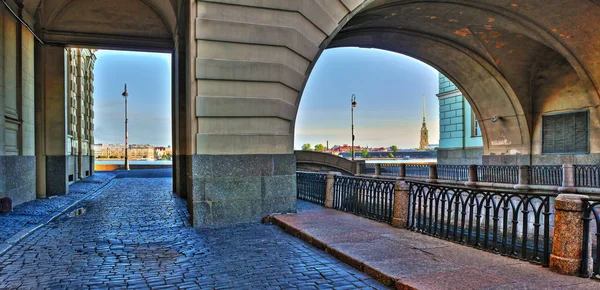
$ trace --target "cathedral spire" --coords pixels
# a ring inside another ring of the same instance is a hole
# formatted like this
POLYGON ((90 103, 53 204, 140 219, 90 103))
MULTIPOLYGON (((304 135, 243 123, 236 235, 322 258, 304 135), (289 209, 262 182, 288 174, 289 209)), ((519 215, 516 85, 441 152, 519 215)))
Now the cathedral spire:
POLYGON ((424 151, 429 144, 428 141, 428 130, 426 124, 426 109, 425 98, 425 94, 423 94, 423 118, 420 139, 419 149, 424 151))
POLYGON ((426 117, 426 103, 425 94, 423 94, 423 123, 425 123, 426 117))

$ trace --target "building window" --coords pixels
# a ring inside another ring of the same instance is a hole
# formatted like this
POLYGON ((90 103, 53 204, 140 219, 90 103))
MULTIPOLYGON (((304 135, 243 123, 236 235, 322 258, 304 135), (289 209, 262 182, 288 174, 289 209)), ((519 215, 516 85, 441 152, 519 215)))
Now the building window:
POLYGON ((481 137, 481 130, 479 124, 479 123, 476 119, 476 117, 473 111, 471 111, 471 125, 472 137, 481 137))
POLYGON ((547 115, 542 115, 542 153, 584 154, 589 154, 589 111, 579 111, 581 112, 566 113, 547 115))

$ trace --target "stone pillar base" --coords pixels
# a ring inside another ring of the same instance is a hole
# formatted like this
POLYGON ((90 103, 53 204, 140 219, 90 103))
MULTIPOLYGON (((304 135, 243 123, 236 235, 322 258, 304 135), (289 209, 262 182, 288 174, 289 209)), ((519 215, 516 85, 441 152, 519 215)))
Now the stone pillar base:
POLYGON ((339 172, 335 172, 331 171, 332 172, 328 172, 327 177, 326 190, 326 194, 325 198, 324 205, 327 208, 333 208, 334 187, 335 180, 335 176, 339 176, 343 175, 339 172))
POLYGON ((554 235, 553 239, 552 252, 549 263, 550 270, 557 273, 567 275, 575 275, 579 274, 581 263, 583 232, 583 204, 582 199, 588 197, 583 195, 561 194, 554 200, 555 214, 554 235))
POLYGON ((566 258, 557 256, 550 254, 550 270, 554 272, 566 275, 578 275, 581 263, 581 259, 566 258))
POLYGON ((410 201, 409 190, 409 186, 406 182, 402 181, 395 182, 394 191, 394 203, 393 205, 394 213, 392 221, 392 226, 399 228, 408 228, 408 213, 410 201))
POLYGON ((50 196, 63 195, 68 193, 68 172, 67 155, 57 155, 55 156, 46 156, 46 196, 50 196))
POLYGON ((288 213, 296 211, 296 162, 294 154, 276 155, 265 155, 192 155, 191 173, 192 193, 191 199, 192 215, 192 223, 195 228, 222 226, 241 223, 258 223, 266 216, 276 213, 288 213))

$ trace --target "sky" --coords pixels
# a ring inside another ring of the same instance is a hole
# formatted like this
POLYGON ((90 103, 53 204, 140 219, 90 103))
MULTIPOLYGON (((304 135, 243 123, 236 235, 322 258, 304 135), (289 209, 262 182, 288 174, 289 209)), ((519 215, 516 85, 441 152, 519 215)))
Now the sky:
POLYGON ((415 148, 419 146, 420 131, 422 119, 423 95, 426 101, 426 116, 430 144, 439 144, 439 103, 436 96, 438 92, 438 71, 422 62, 404 55, 377 49, 353 48, 335 48, 326 50, 318 60, 310 76, 300 103, 295 130, 295 149, 300 149, 303 144, 325 144, 328 140, 330 146, 351 143, 351 95, 355 93, 357 104, 354 113, 355 137, 355 145, 374 147, 388 147, 395 144, 400 148, 415 148))
MULTIPOLYGON (((354 116, 356 145, 378 147, 396 145, 401 148, 418 148, 422 116, 423 96, 425 94, 427 122, 430 144, 439 144, 439 109, 436 94, 438 90, 438 72, 433 68, 415 59, 396 53, 375 49, 353 48, 335 48, 326 50, 318 60, 311 73, 301 100, 295 130, 295 148, 299 150, 304 143, 338 145, 351 143, 351 122, 350 99, 352 94, 356 95, 357 105, 354 116)), ((157 146, 171 146, 171 54, 98 50, 94 77, 95 143, 124 143, 124 115, 123 84, 127 83, 128 92, 129 144, 149 144, 157 146)))
POLYGON ((122 96, 124 83, 127 83, 128 97, 129 144, 148 144, 158 146, 171 146, 171 54, 100 50, 95 53, 97 58, 95 65, 94 76, 94 125, 95 143, 124 143, 124 100, 122 96))

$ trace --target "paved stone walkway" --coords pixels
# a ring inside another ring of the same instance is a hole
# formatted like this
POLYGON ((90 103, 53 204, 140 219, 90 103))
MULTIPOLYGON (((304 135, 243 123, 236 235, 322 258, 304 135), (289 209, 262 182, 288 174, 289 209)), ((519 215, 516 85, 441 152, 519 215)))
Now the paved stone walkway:
POLYGON ((286 228, 290 232, 312 242, 337 257, 375 277, 384 283, 395 285, 399 289, 600 289, 600 282, 591 279, 559 275, 554 273, 543 267, 514 259, 468 247, 410 231, 397 228, 350 214, 302 201, 298 201, 298 214, 275 215, 271 218, 272 222, 286 228))
POLYGON ((196 231, 189 227, 184 202, 171 194, 171 178, 120 178, 112 181, 94 198, 81 203, 87 212, 76 217, 63 216, 27 237, 0 258, 0 289, 80 288, 144 288, 163 289, 170 288, 241 289, 295 289, 335 288, 339 289, 384 288, 365 274, 361 273, 303 242, 285 233, 275 226, 258 224, 233 226, 225 228, 196 231))
POLYGON ((74 183, 69 186, 69 193, 65 195, 42 199, 38 199, 15 206, 11 212, 0 215, 0 244, 11 237, 22 229, 36 225, 48 219, 53 215, 57 214, 76 201, 84 197, 89 193, 94 191, 116 176, 111 173, 98 173, 74 183))

